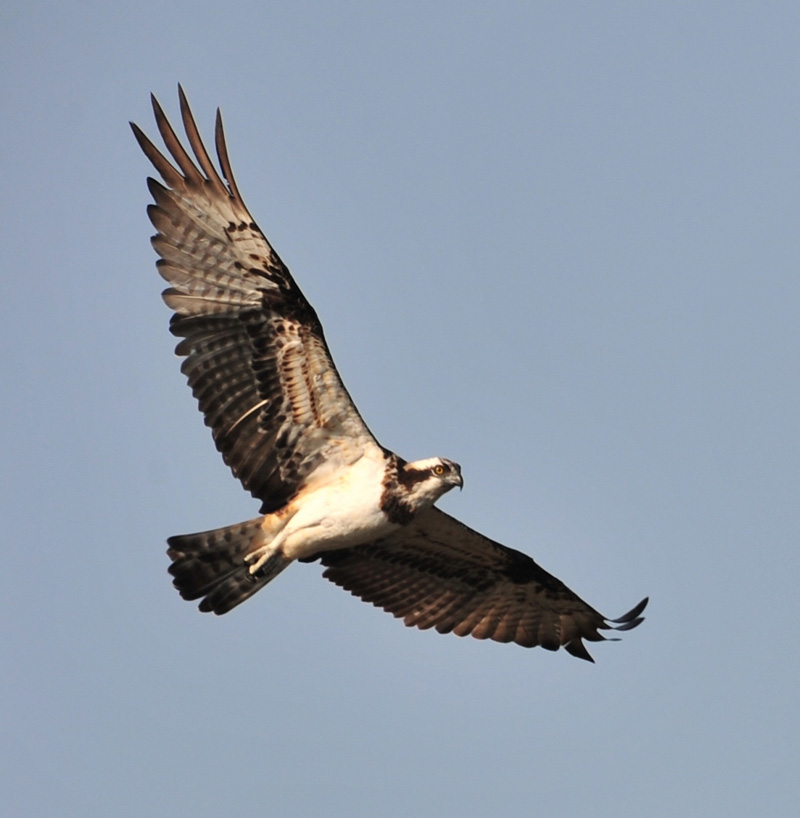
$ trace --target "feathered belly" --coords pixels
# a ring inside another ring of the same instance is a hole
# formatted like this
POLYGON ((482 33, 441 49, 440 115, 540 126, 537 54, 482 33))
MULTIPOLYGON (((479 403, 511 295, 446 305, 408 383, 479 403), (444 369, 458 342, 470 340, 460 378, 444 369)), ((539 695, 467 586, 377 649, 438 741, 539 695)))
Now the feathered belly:
POLYGON ((398 526, 390 522, 380 506, 383 472, 376 463, 360 462, 334 481, 303 493, 293 501, 296 511, 286 525, 286 534, 282 547, 283 553, 289 558, 304 558, 323 551, 344 548, 371 542, 396 530, 398 526))

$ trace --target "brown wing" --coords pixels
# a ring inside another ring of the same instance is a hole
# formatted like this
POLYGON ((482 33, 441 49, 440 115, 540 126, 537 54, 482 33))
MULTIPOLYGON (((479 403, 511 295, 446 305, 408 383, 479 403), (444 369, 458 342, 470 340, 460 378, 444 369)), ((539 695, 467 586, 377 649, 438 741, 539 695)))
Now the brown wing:
POLYGON ((404 624, 424 629, 435 627, 438 632, 516 643, 526 647, 541 646, 552 651, 564 646, 570 654, 593 662, 581 639, 603 641, 600 630, 628 630, 640 624, 647 599, 616 621, 605 618, 526 555, 492 541, 434 507, 398 533, 370 545, 323 553, 319 559, 327 567, 323 576, 362 599, 404 619, 404 624))
POLYGON ((182 367, 224 460, 249 491, 262 500, 263 514, 283 506, 322 464, 345 465, 359 458, 365 447, 377 445, 352 402, 334 366, 318 318, 286 268, 248 212, 232 175, 219 110, 216 123, 216 147, 222 175, 217 172, 202 142, 183 91, 179 88, 181 117, 195 161, 186 152, 154 97, 153 104, 158 129, 177 169, 132 122, 136 139, 167 185, 147 179, 155 202, 147 212, 158 233, 151 240, 160 257, 157 263, 159 273, 172 286, 162 296, 174 312, 170 330, 182 339, 175 351, 186 358, 182 367))

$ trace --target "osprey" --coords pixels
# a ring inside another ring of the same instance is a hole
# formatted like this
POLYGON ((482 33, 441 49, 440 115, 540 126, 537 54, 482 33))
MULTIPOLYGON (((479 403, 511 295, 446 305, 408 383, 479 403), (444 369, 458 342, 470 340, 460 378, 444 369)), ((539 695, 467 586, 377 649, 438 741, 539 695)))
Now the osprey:
POLYGON ((185 600, 200 600, 200 610, 224 614, 256 593, 294 561, 323 563, 325 578, 415 627, 556 650, 562 646, 572 655, 592 661, 582 640, 602 641, 601 630, 628 630, 640 624, 647 598, 620 618, 609 621, 526 555, 486 538, 435 507, 436 500, 463 481, 459 464, 439 456, 410 463, 379 444, 362 419, 334 366, 318 316, 246 208, 232 173, 218 110, 215 137, 220 173, 208 155, 183 92, 179 86, 181 118, 194 159, 187 153, 154 96, 152 100, 157 126, 172 161, 166 158, 134 123, 130 123, 138 143, 165 183, 147 179, 153 199, 147 213, 157 232, 153 239, 159 273, 169 284, 162 297, 174 313, 170 324, 185 375, 225 462, 247 490, 262 502, 259 518, 206 532, 172 537, 167 541, 174 585, 185 600))

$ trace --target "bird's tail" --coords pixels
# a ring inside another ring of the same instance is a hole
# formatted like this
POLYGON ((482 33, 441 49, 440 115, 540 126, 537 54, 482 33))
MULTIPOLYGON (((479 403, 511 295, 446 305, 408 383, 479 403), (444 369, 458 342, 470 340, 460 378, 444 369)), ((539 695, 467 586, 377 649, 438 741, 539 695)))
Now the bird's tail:
POLYGON ((173 583, 183 598, 189 600, 202 599, 199 607, 200 611, 224 614, 257 592, 293 561, 278 551, 271 555, 256 573, 251 573, 250 564, 244 558, 264 545, 267 540, 262 527, 263 516, 255 519, 210 531, 169 537, 167 553, 173 561, 168 571, 174 576, 173 583))

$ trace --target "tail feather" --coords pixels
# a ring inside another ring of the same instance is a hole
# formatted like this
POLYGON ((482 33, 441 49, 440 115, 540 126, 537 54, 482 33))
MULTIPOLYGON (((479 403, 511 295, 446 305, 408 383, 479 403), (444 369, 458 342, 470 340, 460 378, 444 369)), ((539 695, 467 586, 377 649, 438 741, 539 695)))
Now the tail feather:
POLYGON ((278 553, 273 555, 255 575, 251 574, 245 556, 264 543, 261 517, 252 520, 205 532, 169 537, 167 553, 173 561, 168 570, 173 577, 173 584, 185 600, 203 599, 198 607, 202 612, 226 613, 253 595, 293 561, 278 553))

